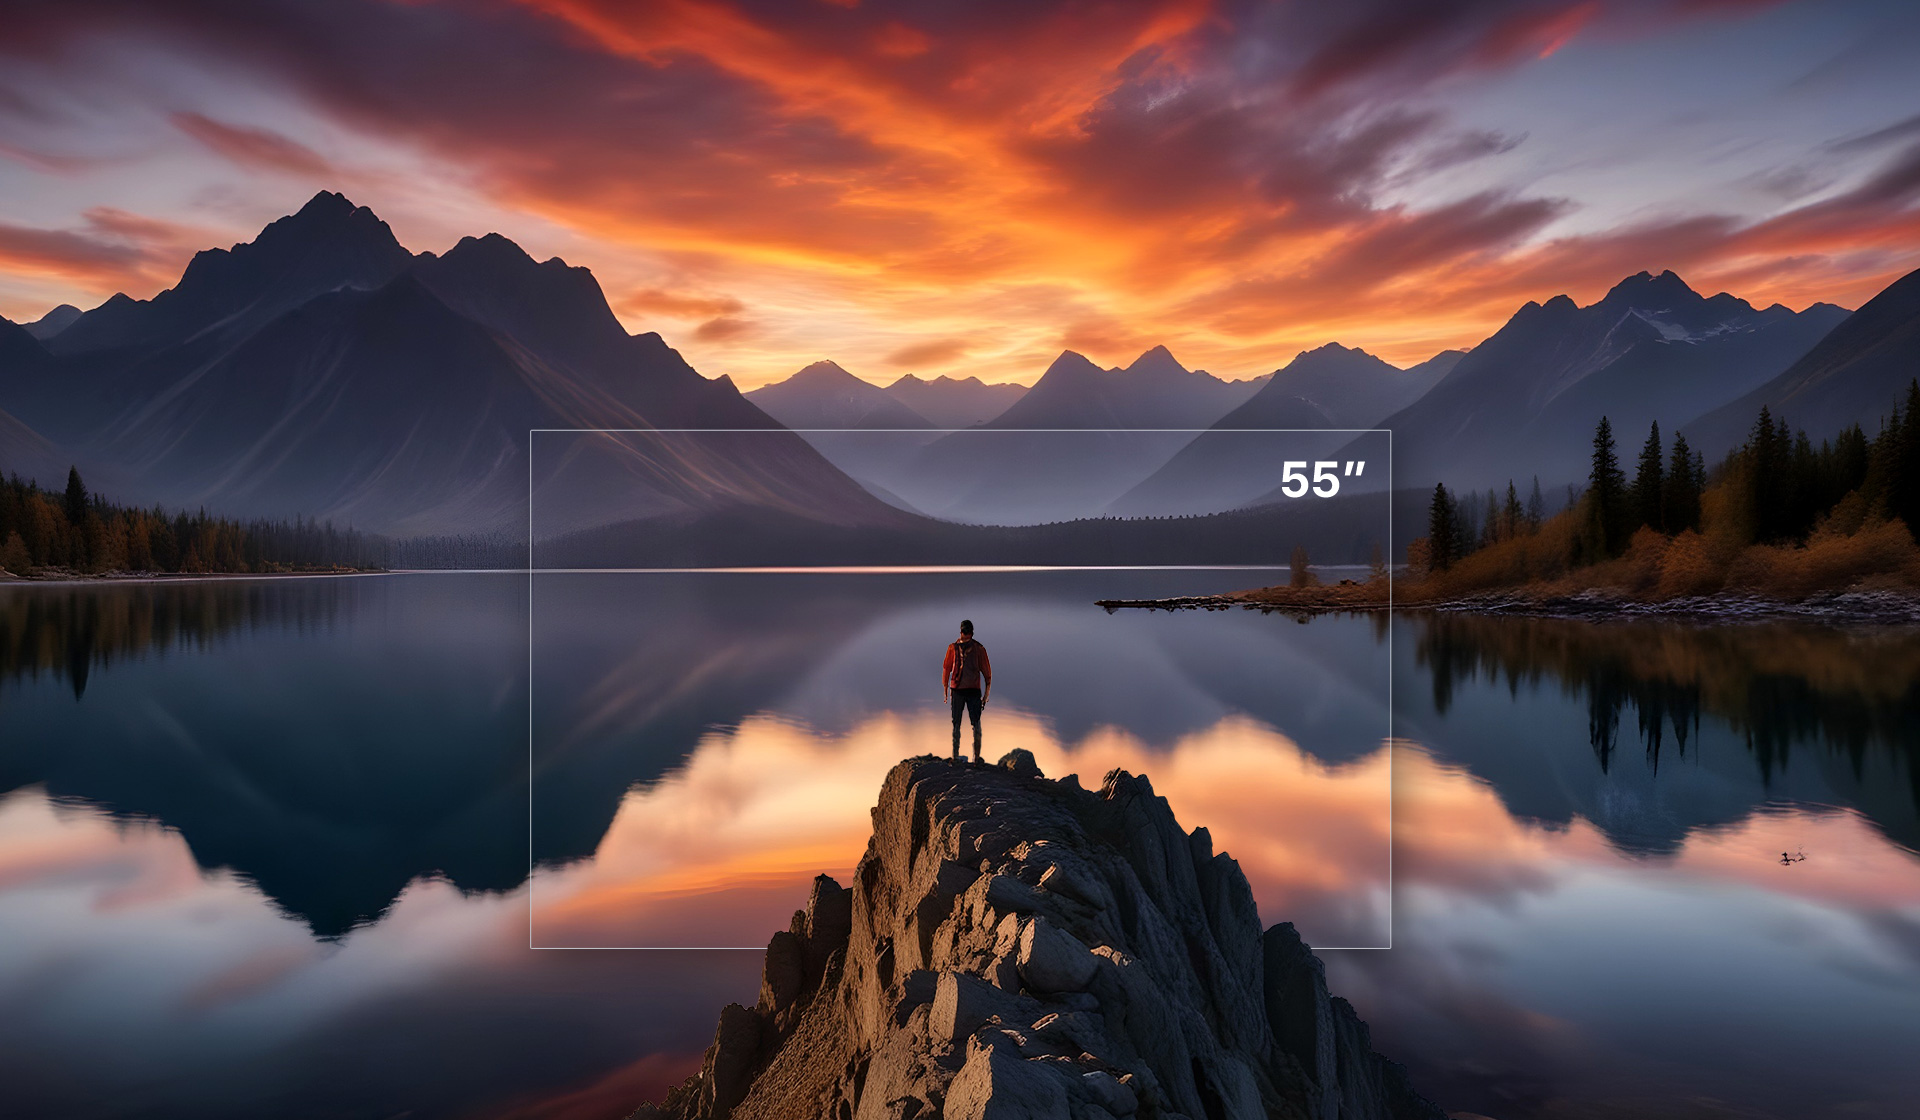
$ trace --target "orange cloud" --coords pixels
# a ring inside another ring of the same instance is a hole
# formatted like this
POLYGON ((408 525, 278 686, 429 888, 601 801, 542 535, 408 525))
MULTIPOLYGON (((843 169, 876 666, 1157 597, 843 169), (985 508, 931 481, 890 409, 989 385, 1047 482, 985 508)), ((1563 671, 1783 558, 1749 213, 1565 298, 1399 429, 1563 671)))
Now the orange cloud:
POLYGON ((657 288, 645 288, 628 293, 614 301, 617 310, 638 314, 660 314, 680 318, 708 318, 736 314, 744 309, 744 304, 737 299, 725 296, 706 297, 674 293, 657 288))
MULTIPOLYGON (((1424 95, 1445 79, 1523 66, 1570 43, 1652 36, 1684 20, 1731 18, 1773 0, 1481 0, 1269 6, 1218 0, 1162 0, 1097 8, 994 0, 944 7, 733 0, 528 0, 506 5, 340 3, 319 8, 266 1, 239 9, 182 4, 133 22, 280 80, 322 114, 470 185, 496 207, 573 232, 568 258, 599 272, 633 327, 660 316, 694 325, 673 343, 749 386, 790 372, 798 354, 828 354, 852 368, 885 369, 960 360, 988 379, 1030 381, 1061 346, 1079 346, 1108 361, 1166 342, 1189 363, 1239 376, 1271 369, 1293 352, 1339 339, 1405 364, 1485 337, 1522 302, 1564 292, 1585 300, 1640 269, 1664 269, 1759 300, 1858 302, 1919 261, 1908 159, 1897 152, 1858 188, 1773 216, 1685 213, 1573 237, 1551 233, 1580 203, 1510 185, 1419 198, 1423 183, 1510 151, 1520 138, 1452 124, 1424 95)), ((339 173, 316 149, 291 136, 182 111, 173 124, 223 159, 249 169, 312 177, 339 173)), ((51 45, 98 27, 52 5, 24 16, 19 41, 52 58, 51 45)), ((127 270, 75 243, 38 250, 96 275, 127 270)), ((1856 136, 1848 159, 1870 158, 1910 138, 1898 125, 1856 136)))
POLYGON ((93 207, 81 214, 85 225, 77 229, 51 229, 0 223, 0 271, 18 276, 52 278, 70 283, 80 292, 104 295, 127 288, 145 290, 169 284, 207 234, 203 231, 109 207, 93 207))
POLYGON ((883 361, 896 368, 922 368, 930 365, 950 363, 964 356, 974 345, 967 340, 960 338, 942 338, 902 346, 887 353, 883 361))

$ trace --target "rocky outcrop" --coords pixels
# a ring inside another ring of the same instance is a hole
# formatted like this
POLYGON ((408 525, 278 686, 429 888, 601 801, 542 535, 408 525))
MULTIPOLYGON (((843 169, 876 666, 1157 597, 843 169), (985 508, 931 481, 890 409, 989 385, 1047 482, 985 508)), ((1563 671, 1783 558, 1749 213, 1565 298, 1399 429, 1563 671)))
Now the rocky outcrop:
POLYGON ((1321 964, 1288 924, 1262 932, 1251 891, 1234 860, 1214 849, 1205 828, 1186 833, 1145 777, 1114 771, 1097 792, 1042 776, 1027 751, 1015 751, 992 768, 926 757, 900 763, 888 776, 873 814, 873 837, 848 889, 822 875, 789 929, 772 936, 757 1006, 728 1005, 699 1074, 635 1117, 680 1120, 1127 1120, 1443 1120, 1444 1114, 1409 1088, 1403 1069, 1371 1052, 1366 1028, 1344 1000, 1328 997, 1321 964))

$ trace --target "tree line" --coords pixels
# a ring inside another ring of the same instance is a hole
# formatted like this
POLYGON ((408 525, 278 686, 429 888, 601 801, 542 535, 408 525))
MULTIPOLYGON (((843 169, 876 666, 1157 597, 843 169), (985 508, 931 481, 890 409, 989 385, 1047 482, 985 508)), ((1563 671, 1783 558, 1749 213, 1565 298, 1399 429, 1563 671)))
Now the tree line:
POLYGON ((1494 493, 1461 496, 1437 484, 1429 505, 1428 534, 1409 547, 1409 562, 1431 575, 1447 574, 1479 554, 1489 554, 1456 582, 1492 583, 1557 577, 1568 570, 1635 556, 1655 567, 1675 568, 1684 553, 1694 574, 1677 582, 1699 586, 1703 565, 1735 583, 1788 551, 1818 544, 1832 553, 1838 538, 1871 538, 1879 566, 1906 564, 1899 554, 1913 552, 1911 532, 1920 522, 1920 379, 1916 379, 1872 437, 1858 423, 1817 444, 1763 406, 1745 441, 1711 470, 1681 434, 1665 444, 1658 423, 1653 424, 1628 477, 1608 418, 1601 417, 1594 432, 1589 474, 1583 489, 1570 488, 1567 509, 1550 522, 1542 516, 1537 478, 1532 499, 1523 504, 1510 482, 1504 502, 1494 493), (1759 549, 1744 568, 1735 563, 1742 551, 1759 549), (1664 546, 1677 542, 1685 546, 1669 557, 1664 546))
POLYGON ((16 475, 0 483, 0 569, 19 575, 38 568, 77 572, 248 573, 358 569, 379 566, 386 543, 356 531, 306 519, 241 521, 212 515, 118 506, 88 491, 77 469, 72 469, 64 491, 50 491, 16 475))

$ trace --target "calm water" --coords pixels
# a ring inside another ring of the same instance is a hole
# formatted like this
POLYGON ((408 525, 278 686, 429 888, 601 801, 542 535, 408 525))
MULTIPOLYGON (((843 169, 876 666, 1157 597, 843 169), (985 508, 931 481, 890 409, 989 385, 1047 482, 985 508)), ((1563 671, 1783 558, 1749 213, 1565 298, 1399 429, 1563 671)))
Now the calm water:
POLYGON ((959 617, 974 618, 1000 677, 987 713, 989 754, 1024 745, 1050 774, 1144 770, 1188 825, 1204 823, 1246 869, 1267 920, 1294 919, 1316 945, 1395 947, 1327 953, 1331 981, 1443 1104, 1489 1116, 1910 1116, 1920 1085, 1908 1053, 1920 1027, 1920 636, 1770 627, 1695 630, 1502 620, 1292 620, 1246 612, 1106 615, 1092 598, 1220 590, 1264 581, 1247 571, 1006 573, 557 575, 525 576, 445 575, 128 587, 0 589, 0 1112, 10 1116, 620 1116, 696 1066, 722 1002, 753 999, 758 956, 731 951, 573 952, 535 946, 764 946, 818 870, 845 872, 859 856, 878 779, 898 757, 948 747, 936 662, 959 617))

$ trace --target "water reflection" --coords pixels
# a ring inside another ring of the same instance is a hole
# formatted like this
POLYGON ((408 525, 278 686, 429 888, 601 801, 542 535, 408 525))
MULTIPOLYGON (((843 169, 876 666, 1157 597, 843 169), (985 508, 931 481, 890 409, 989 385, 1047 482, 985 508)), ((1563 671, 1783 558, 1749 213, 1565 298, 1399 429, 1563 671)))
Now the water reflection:
POLYGON ((1373 1025, 1377 1042, 1448 1106, 1506 1120, 1593 1116, 1902 1117, 1920 1088, 1908 1051, 1920 1028, 1920 832, 1914 793, 1915 636, 1799 627, 1690 628, 1454 618, 1398 621, 1390 644, 1365 620, 1288 621, 1249 613, 1105 616, 1086 581, 1141 594, 1227 589, 1250 581, 1233 572, 931 577, 542 577, 534 589, 534 881, 529 888, 527 579, 487 575, 0 591, 0 1113, 10 1116, 621 1116, 696 1064, 722 1002, 754 998, 754 954, 529 953, 530 906, 542 941, 760 943, 797 903, 799 881, 856 859, 877 777, 893 759, 947 742, 932 662, 957 618, 974 617, 999 669, 988 747, 1028 746, 1051 773, 1145 770, 1187 824, 1206 823, 1249 872, 1269 919, 1313 917, 1318 942, 1369 943, 1384 927, 1382 689, 1390 651, 1396 690, 1394 951, 1328 955, 1332 983, 1373 1025))
POLYGON ((1774 802, 1857 808, 1897 844, 1920 850, 1920 634, 1910 628, 1877 630, 1775 624, 1708 627, 1440 615, 1405 621, 1396 717, 1438 753, 1491 781, 1511 811, 1556 824, 1588 819, 1622 850, 1654 854, 1676 851, 1691 831, 1733 823, 1774 802))
MULTIPOLYGON (((938 716, 883 713, 840 735, 822 735, 790 719, 758 715, 736 727, 708 732, 684 766, 627 797, 594 859, 541 875, 534 884, 534 932, 538 945, 763 946, 767 931, 782 927, 815 874, 823 871, 845 878, 866 846, 873 792, 894 762, 942 740, 947 728, 938 716)), ((1079 774, 1089 786, 1114 767, 1147 773, 1185 820, 1207 823, 1218 847, 1239 859, 1268 923, 1294 919, 1326 945, 1383 946, 1387 939, 1388 761, 1383 749, 1354 764, 1329 767, 1265 724, 1232 716, 1158 751, 1118 728, 1066 743, 1038 716, 1013 710, 994 715, 994 750, 1029 749, 1049 775, 1079 774)))
POLYGON ((110 586, 85 584, 0 588, 0 696, 11 679, 48 674, 68 682, 76 699, 83 698, 91 672, 118 662, 173 650, 204 649, 232 632, 268 628, 302 633, 330 628, 340 616, 341 599, 333 582, 314 579, 289 581, 249 580, 158 581, 110 586))
POLYGON ((569 870, 543 879, 536 891, 535 942, 552 945, 756 945, 782 924, 817 870, 848 871, 864 848, 872 791, 900 757, 947 751, 949 738, 938 682, 939 653, 959 618, 973 619, 997 671, 986 729, 990 757, 1024 746, 1052 773, 1079 772, 1090 786, 1116 765, 1149 773, 1190 819, 1207 822, 1219 846, 1243 859, 1292 850, 1292 873, 1254 877, 1260 903, 1327 944, 1385 945, 1388 799, 1381 746, 1388 731, 1385 646, 1364 619, 1325 619, 1308 628, 1251 613, 1105 613, 1090 606, 1106 587, 1160 595, 1210 582, 1222 591, 1270 577, 1268 572, 1053 572, 988 573, 912 572, 845 574, 674 573, 540 575, 533 594, 534 849, 545 865, 569 870))
POLYGON ((238 874, 205 871, 181 834, 156 824, 58 805, 29 789, 0 798, 0 1113, 12 1118, 124 1117, 201 1119, 366 1116, 465 1117, 511 1115, 519 1104, 572 1098, 586 1116, 619 1117, 696 1069, 720 1003, 755 998, 760 962, 749 954, 529 953, 524 893, 472 896, 437 878, 412 883, 380 922, 338 942, 317 942, 303 924, 277 913, 238 874))
POLYGON ((468 891, 509 891, 524 880, 526 815, 524 581, 503 577, 253 581, 10 589, 0 594, 0 625, 14 640, 16 674, 0 690, 5 739, 0 755, 0 792, 30 788, 123 821, 158 821, 181 833, 202 870, 234 873, 326 938, 378 919, 411 882, 432 875, 468 891))
POLYGON ((1410 744, 1396 758, 1396 948, 1389 954, 1330 954, 1329 985, 1348 996, 1372 1025, 1375 1044, 1409 1064, 1417 1084, 1450 1108, 1504 1120, 1621 1117, 1799 1120, 1812 1117, 1907 1118, 1920 1094, 1920 1069, 1910 1062, 1911 1040, 1920 1034, 1920 859, 1888 843, 1872 822, 1853 809, 1770 802, 1734 822, 1691 830, 1656 858, 1621 848, 1601 826, 1579 817, 1558 825, 1514 816, 1503 807, 1507 792, 1410 744), (1803 846, 1808 860, 1783 868, 1777 853, 1803 846))

